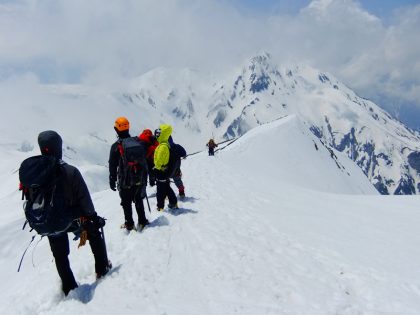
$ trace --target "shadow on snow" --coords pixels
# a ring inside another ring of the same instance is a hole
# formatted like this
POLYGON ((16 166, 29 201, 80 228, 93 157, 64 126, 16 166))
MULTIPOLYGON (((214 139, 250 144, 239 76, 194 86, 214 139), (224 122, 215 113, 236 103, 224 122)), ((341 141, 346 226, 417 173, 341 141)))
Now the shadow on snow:
POLYGON ((147 225, 147 228, 154 227, 168 226, 169 224, 169 220, 164 216, 162 215, 160 216, 149 223, 149 225, 147 225))
POLYGON ((178 199, 182 202, 190 202, 194 203, 197 199, 198 201, 198 198, 192 197, 182 197, 184 198, 180 198, 178 199))
POLYGON ((167 209, 166 212, 172 215, 177 216, 179 215, 191 213, 194 214, 198 213, 198 211, 190 209, 184 208, 180 208, 176 209, 167 209))
POLYGON ((86 304, 90 302, 93 298, 97 287, 100 283, 104 281, 114 273, 118 272, 122 265, 118 265, 110 270, 108 274, 106 276, 102 278, 97 280, 90 284, 85 284, 79 285, 79 287, 69 293, 68 300, 77 300, 84 304, 86 304))

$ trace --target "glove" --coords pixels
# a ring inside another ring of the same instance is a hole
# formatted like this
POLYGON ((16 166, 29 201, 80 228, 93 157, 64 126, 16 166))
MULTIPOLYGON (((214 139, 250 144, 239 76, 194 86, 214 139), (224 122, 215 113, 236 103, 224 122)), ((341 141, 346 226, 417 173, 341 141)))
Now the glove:
POLYGON ((88 230, 90 226, 91 227, 95 229, 98 229, 106 225, 106 219, 95 214, 96 215, 94 215, 87 217, 86 218, 84 221, 84 225, 88 230))
POLYGON ((156 179, 154 178, 150 178, 149 181, 150 186, 153 187, 156 183, 156 179))
POLYGON ((111 190, 116 191, 116 181, 110 180, 110 184, 109 182, 111 190))
POLYGON ((93 223, 95 227, 100 228, 104 227, 106 223, 106 219, 102 217, 96 215, 96 216, 92 218, 93 223))

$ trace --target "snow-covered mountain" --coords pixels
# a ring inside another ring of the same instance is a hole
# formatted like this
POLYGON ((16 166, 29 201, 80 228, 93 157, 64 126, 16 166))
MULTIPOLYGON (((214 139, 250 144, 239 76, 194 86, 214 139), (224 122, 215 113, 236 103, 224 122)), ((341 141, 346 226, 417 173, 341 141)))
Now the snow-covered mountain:
MULTIPOLYGON (((291 115, 252 130, 211 157, 205 152, 191 156, 181 163, 188 197, 180 203, 181 209, 176 212, 157 212, 153 188, 147 187, 152 211, 145 214, 153 224, 143 232, 126 234, 119 226, 123 217, 118 194, 108 189, 92 194, 97 211, 108 219, 105 228, 108 251, 115 269, 102 281, 95 281, 94 264, 89 247, 77 248, 78 242, 71 242, 71 267, 80 286, 66 297, 61 294, 59 280, 47 240, 37 237, 24 258, 21 272, 16 272, 21 256, 33 233, 21 230, 23 215, 17 190, 5 196, 6 187, 1 187, 0 211, 0 290, 0 309, 2 314, 52 314, 57 315, 78 314, 204 314, 307 314, 311 315, 342 314, 417 314, 420 307, 419 270, 416 264, 420 258, 418 224, 420 218, 417 196, 380 196, 359 168, 342 153, 334 151, 335 157, 307 127, 297 115, 291 115), (283 151, 282 144, 290 148, 283 151)), ((28 153, 18 151, 8 156, 1 150, 4 182, 16 181, 16 174, 6 172, 28 153)), ((80 156, 88 156, 86 148, 80 151, 80 156)))
MULTIPOLYGON (((260 113, 272 122, 264 124, 258 110, 254 112, 258 122, 248 119, 249 131, 235 141, 221 145, 213 158, 205 152, 193 155, 181 162, 187 196, 177 212, 157 212, 153 188, 147 187, 151 211, 145 214, 153 224, 142 233, 126 233, 119 228, 123 215, 118 194, 108 189, 107 151, 116 137, 112 128, 115 117, 125 115, 130 118, 133 136, 146 127, 153 128, 163 121, 175 125, 174 137, 191 152, 201 148, 212 132, 221 139, 237 116, 232 102, 218 128, 214 127, 214 119, 218 114, 211 100, 223 100, 221 85, 205 85, 214 78, 204 78, 195 71, 183 70, 184 77, 176 79, 180 72, 160 69, 134 80, 132 87, 123 93, 120 88, 110 91, 84 87, 48 86, 18 94, 11 106, 0 106, 4 122, 0 126, 0 235, 0 314, 120 314, 297 314, 417 314, 420 307, 420 275, 417 263, 420 258, 418 227, 419 223, 418 196, 380 196, 361 169, 347 157, 347 153, 332 148, 327 138, 316 136, 310 118, 316 121, 319 107, 326 102, 301 92, 296 95, 314 105, 308 109, 302 105, 302 114, 293 95, 284 94, 291 99, 277 110, 274 101, 271 111, 260 113), (79 167, 88 183, 97 212, 108 219, 105 228, 108 252, 115 268, 103 281, 95 282, 93 259, 88 246, 78 249, 77 242, 71 242, 71 267, 80 286, 66 298, 61 294, 60 283, 47 240, 37 237, 28 250, 20 273, 16 271, 23 253, 34 233, 22 229, 24 217, 18 188, 18 166, 24 158, 39 153, 36 141, 38 131, 55 128, 64 139, 64 160, 79 167), (166 97, 172 90, 173 99, 166 97)), ((259 101, 244 109, 244 118, 263 104, 262 90, 259 101)), ((12 87, 0 91, 6 98, 12 87)), ((397 122, 390 120, 388 124, 399 127, 397 122)), ((235 136, 239 134, 235 128, 230 128, 235 136)))
MULTIPOLYGON (((253 58, 244 65, 223 78, 211 78, 187 69, 180 71, 161 69, 154 70, 133 81, 131 86, 123 96, 124 103, 143 107, 148 107, 171 116, 177 128, 189 130, 191 139, 198 135, 226 139, 240 136, 257 126, 284 116, 293 114, 299 116, 311 131, 327 145, 347 154, 363 171, 381 194, 416 194, 420 192, 420 134, 409 129, 371 101, 362 98, 331 75, 306 66, 280 67, 272 59, 268 53, 253 58)), ((283 150, 289 149, 284 145, 283 150)))
MULTIPOLYGON (((96 165, 87 178, 95 192, 105 188, 107 183, 97 179, 107 174, 108 149, 115 138, 113 123, 116 117, 124 115, 130 119, 132 136, 147 128, 156 129, 160 123, 171 123, 174 127, 174 139, 184 145, 189 153, 203 150, 209 138, 214 137, 217 141, 240 136, 257 126, 290 115, 295 115, 327 146, 344 153, 360 167, 379 192, 383 194, 418 194, 420 190, 420 135, 406 127, 372 102, 362 98, 331 75, 306 66, 280 66, 266 53, 248 60, 242 65, 228 69, 222 74, 205 74, 195 70, 158 68, 129 81, 105 87, 82 85, 78 86, 48 85, 17 85, 12 82, 0 85, 0 92, 3 98, 0 114, 7 119, 0 125, 0 144, 4 147, 33 154, 37 150, 36 137, 39 132, 46 129, 55 129, 62 134, 65 145, 65 156, 78 166, 96 165)), ((283 150, 288 150, 288 146, 280 144, 283 150)))

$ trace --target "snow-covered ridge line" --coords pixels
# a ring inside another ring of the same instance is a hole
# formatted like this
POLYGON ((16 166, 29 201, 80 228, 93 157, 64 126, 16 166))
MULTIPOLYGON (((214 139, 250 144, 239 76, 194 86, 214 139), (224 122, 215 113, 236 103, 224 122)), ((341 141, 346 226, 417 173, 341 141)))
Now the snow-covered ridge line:
POLYGON ((243 135, 253 128, 287 115, 296 115, 306 127, 329 147, 344 153, 359 166, 381 194, 420 194, 420 134, 407 128, 374 103, 358 96, 349 88, 331 75, 305 65, 278 66, 268 54, 260 54, 222 74, 212 76, 188 69, 155 69, 131 81, 108 88, 79 86, 41 86, 26 93, 15 91, 10 87, 0 90, 5 99, 13 99, 12 106, 3 106, 1 112, 3 117, 15 117, 19 119, 6 119, 0 127, 0 142, 6 150, 18 150, 29 156, 38 151, 36 139, 39 132, 48 129, 55 129, 63 136, 65 157, 76 165, 90 171, 87 178, 95 192, 106 188, 106 179, 109 144, 115 141, 113 123, 116 117, 125 116, 131 121, 131 135, 137 135, 145 128, 155 129, 162 123, 173 124, 175 141, 182 143, 189 153, 203 150, 209 138, 213 137, 218 142, 243 135))
POLYGON ((153 107, 156 112, 163 112, 174 117, 174 123, 188 130, 193 134, 208 135, 213 134, 215 138, 224 139, 238 137, 255 127, 286 115, 297 114, 312 132, 329 146, 343 152, 359 166, 381 194, 420 194, 420 135, 406 127, 373 102, 360 97, 352 90, 331 75, 306 66, 279 67, 268 54, 262 54, 251 59, 229 75, 209 82, 209 77, 185 69, 177 76, 176 72, 160 69, 137 79, 128 95, 136 95, 127 102, 141 106, 153 107))
MULTIPOLYGON (((0 207, 11 211, 0 211, 0 270, 1 308, 5 314, 42 314, 46 315, 89 314, 138 314, 140 309, 145 314, 276 314, 310 315, 341 314, 417 314, 420 306, 419 280, 420 274, 416 265, 419 260, 418 203, 415 197, 380 196, 357 166, 342 153, 334 151, 345 169, 339 169, 330 153, 310 131, 298 115, 290 115, 282 119, 254 128, 211 158, 204 152, 183 160, 182 169, 187 190, 187 198, 179 203, 179 212, 146 212, 147 218, 155 223, 141 233, 133 232, 129 234, 119 228, 123 217, 118 194, 109 189, 93 194, 93 201, 98 212, 107 218, 105 229, 108 253, 115 269, 100 282, 95 280, 94 262, 88 246, 77 249, 78 242, 71 242, 71 266, 80 287, 63 297, 48 242, 45 238, 37 244, 38 236, 28 251, 20 272, 16 273, 20 258, 32 235, 28 230, 22 231, 23 215, 18 193, 0 199, 0 207)), ((6 165, 16 163, 17 155, 4 160, 6 165)), ((152 197, 148 199, 153 210, 156 206, 156 200, 152 197)), ((149 195, 155 188, 147 187, 149 195)))

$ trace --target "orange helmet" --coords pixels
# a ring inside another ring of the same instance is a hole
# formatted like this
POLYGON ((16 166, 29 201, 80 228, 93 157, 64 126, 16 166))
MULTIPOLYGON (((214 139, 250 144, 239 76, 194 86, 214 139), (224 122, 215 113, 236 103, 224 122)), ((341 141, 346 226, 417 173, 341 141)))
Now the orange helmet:
POLYGON ((114 126, 116 130, 121 132, 124 131, 129 130, 129 122, 126 117, 118 117, 115 121, 115 122, 114 126))

